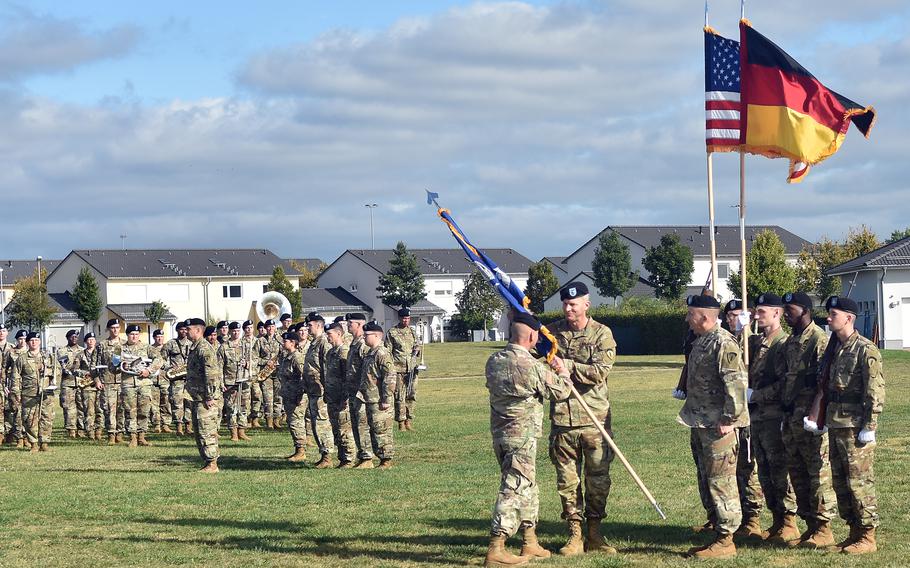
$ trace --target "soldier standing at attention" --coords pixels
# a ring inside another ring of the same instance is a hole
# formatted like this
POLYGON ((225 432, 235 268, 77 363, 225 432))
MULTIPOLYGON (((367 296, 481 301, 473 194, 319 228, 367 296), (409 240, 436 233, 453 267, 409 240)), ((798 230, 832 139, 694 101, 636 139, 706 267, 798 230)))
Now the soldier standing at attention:
POLYGON ((200 471, 207 473, 215 473, 219 471, 217 461, 219 456, 218 431, 221 416, 222 380, 222 372, 214 348, 204 337, 205 321, 199 318, 192 318, 185 321, 191 346, 187 358, 187 370, 186 393, 192 398, 191 415, 194 426, 196 445, 205 465, 200 471))
POLYGON ((414 357, 419 353, 420 344, 415 332, 410 326, 411 317, 409 308, 404 307, 398 310, 399 323, 387 332, 385 338, 385 346, 391 354, 395 363, 398 380, 395 396, 395 419, 398 423, 398 430, 413 430, 414 389, 409 383, 415 378, 410 374, 416 365, 414 357))
POLYGON ((3 414, 2 418, 2 425, 0 425, 0 432, 3 436, 2 443, 9 443, 12 430, 7 421, 7 410, 9 390, 9 385, 6 370, 6 364, 7 354, 12 346, 7 342, 8 330, 4 324, 0 323, 0 410, 3 414))
POLYGON ((352 468, 355 455, 355 445, 352 431, 348 401, 345 391, 345 378, 349 347, 344 341, 344 328, 338 323, 333 323, 326 327, 325 334, 332 348, 326 353, 325 368, 325 399, 328 410, 331 427, 340 462, 337 468, 342 469, 352 468))
POLYGON ((261 405, 261 389, 257 377, 259 363, 256 348, 257 337, 254 333, 254 327, 251 320, 246 320, 243 325, 242 349, 244 354, 246 370, 249 382, 245 388, 246 393, 244 399, 246 419, 250 420, 249 427, 260 427, 258 418, 261 408, 257 407, 257 403, 261 405))
POLYGON ((373 467, 373 454, 374 450, 370 434, 370 429, 364 401, 358 397, 361 381, 361 372, 364 358, 369 350, 364 341, 363 329, 366 323, 366 316, 361 313, 351 313, 346 315, 349 331, 353 337, 349 347, 345 376, 345 395, 348 399, 352 428, 357 450, 358 462, 354 469, 368 469, 373 467))
POLYGON ((108 445, 113 445, 123 441, 121 431, 123 425, 118 423, 119 411, 121 407, 121 388, 122 374, 119 365, 115 363, 115 356, 119 359, 122 352, 123 342, 119 334, 120 326, 118 319, 110 319, 107 323, 108 337, 100 343, 101 355, 101 363, 107 366, 102 373, 103 392, 106 428, 108 433, 108 445))
POLYGON ((19 356, 27 351, 28 347, 26 343, 27 331, 20 329, 15 335, 16 345, 8 348, 3 362, 9 393, 5 410, 6 416, 6 426, 8 433, 8 443, 19 448, 24 447, 24 426, 22 420, 22 410, 20 393, 21 389, 13 380, 12 368, 19 356))
POLYGON ((27 439, 31 446, 31 451, 48 451, 51 439, 53 423, 55 414, 53 396, 45 391, 51 383, 59 384, 61 376, 61 369, 54 356, 42 350, 40 335, 36 332, 29 332, 26 338, 27 350, 18 357, 13 367, 13 382, 19 390, 15 393, 21 397, 23 412, 23 422, 27 439))
POLYGON ((305 362, 305 354, 298 349, 299 339, 297 334, 291 330, 282 334, 284 354, 278 368, 278 375, 281 379, 282 389, 282 400, 285 407, 288 428, 295 448, 294 453, 285 459, 292 462, 304 462, 306 457, 305 453, 307 441, 306 420, 307 398, 303 381, 305 362))
MULTIPOLYGON (((597 551, 614 555, 617 550, 607 544, 601 534, 601 523, 604 516, 611 483, 609 470, 614 454, 577 400, 571 398, 561 401, 551 400, 550 415, 552 425, 549 443, 549 454, 557 474, 557 488, 562 504, 562 518, 567 521, 570 535, 568 541, 560 550, 560 554, 570 556, 597 551), (582 517, 587 518, 587 536, 582 538, 582 517), (584 471, 584 489, 580 477, 584 471)), ((559 357, 563 362, 575 387, 598 419, 611 434, 611 412, 607 379, 616 357, 616 345, 610 328, 588 317, 590 302, 587 286, 581 282, 570 282, 559 291, 565 317, 547 326, 557 340, 559 357)))
POLYGON ((216 348, 227 340, 229 336, 229 322, 225 321, 219 321, 216 326, 217 335, 216 338, 217 345, 214 345, 216 348))
MULTIPOLYGON (((158 373, 153 379, 151 395, 151 422, 154 426, 154 433, 171 433, 170 424, 172 419, 168 392, 169 382, 163 373, 158 373)), ((166 359, 164 352, 164 331, 157 329, 152 333, 153 343, 148 347, 150 358, 160 360, 163 366, 166 359)))
POLYGON ((67 345, 58 351, 57 355, 60 360, 59 364, 62 370, 59 398, 61 408, 63 412, 64 427, 68 438, 73 439, 77 437, 78 422, 77 395, 77 378, 74 371, 79 367, 79 359, 83 350, 79 343, 80 336, 78 330, 72 329, 66 332, 67 345))
POLYGON ((97 368, 101 365, 100 351, 97 347, 97 339, 94 333, 90 332, 83 337, 84 348, 80 358, 80 367, 76 372, 80 380, 80 386, 77 395, 77 402, 82 419, 82 423, 89 438, 95 440, 101 440, 102 432, 101 425, 102 417, 97 411, 98 392, 102 392, 101 373, 97 368))
POLYGON ((231 435, 231 441, 239 441, 239 418, 238 414, 240 401, 239 390, 241 384, 237 382, 240 375, 242 365, 241 332, 241 323, 232 321, 229 325, 229 337, 218 346, 216 353, 222 366, 224 406, 224 412, 231 435))
MULTIPOLYGON (((167 369, 172 372, 181 366, 185 368, 191 342, 189 339, 185 322, 181 321, 176 324, 177 337, 168 341, 164 346, 163 352, 167 362, 167 369)), ((176 428, 176 435, 180 436, 184 434, 185 429, 189 422, 189 416, 187 412, 189 405, 184 399, 184 394, 186 382, 185 372, 182 376, 170 379, 170 387, 169 392, 171 409, 176 428)))
POLYGON ((688 361, 687 396, 676 421, 689 428, 693 456, 700 475, 707 483, 699 486, 700 491, 707 491, 701 497, 716 533, 715 541, 705 546, 692 548, 686 555, 698 558, 728 558, 737 555, 732 533, 740 526, 742 518, 736 478, 738 440, 736 429, 749 425, 749 417, 746 402, 747 376, 739 346, 733 336, 718 324, 719 304, 714 297, 698 295, 687 298, 687 323, 697 337, 688 361))
POLYGON ((527 564, 531 558, 549 558, 551 553, 539 545, 536 534, 539 506, 539 492, 536 480, 536 460, 538 439, 542 436, 543 404, 545 399, 564 400, 570 396, 569 375, 562 361, 554 360, 558 375, 546 365, 536 360, 528 350, 537 344, 540 324, 531 314, 517 313, 513 316, 509 345, 489 358, 486 364, 486 385, 489 392, 491 413, 490 424, 494 453, 501 468, 501 484, 493 510, 490 544, 486 558, 485 566, 517 566, 527 564), (504 549, 505 541, 519 530, 522 531, 523 543, 519 557, 504 549))
POLYGON ((325 397, 325 371, 326 357, 331 346, 324 332, 325 321, 321 315, 312 311, 306 318, 306 324, 311 341, 305 356, 304 379, 304 386, 308 399, 309 422, 313 436, 322 456, 315 468, 327 468, 332 467, 331 454, 334 450, 334 442, 325 397))
POLYGON ((266 421, 266 428, 277 429, 275 418, 277 414, 274 407, 274 386, 277 375, 279 355, 282 347, 275 335, 275 322, 270 319, 265 321, 265 336, 259 338, 257 342, 255 352, 260 365, 260 372, 264 371, 267 367, 272 366, 273 370, 263 379, 259 383, 261 395, 261 405, 262 415, 266 421))
POLYGON ((833 296, 826 302, 828 325, 839 342, 829 366, 830 372, 827 388, 828 402, 825 425, 829 429, 831 466, 839 513, 850 527, 850 536, 838 546, 844 554, 861 554, 875 552, 877 548, 875 533, 879 523, 879 518, 873 470, 877 428, 885 397, 885 382, 882 369, 882 358, 878 348, 868 339, 861 335, 854 327, 858 306, 854 300, 833 296))
MULTIPOLYGON (((121 392, 124 405, 126 421, 126 431, 130 436, 129 447, 146 446, 151 445, 146 439, 149 421, 153 383, 153 375, 157 374, 162 364, 161 359, 153 359, 149 351, 149 346, 140 340, 140 326, 131 324, 127 329, 127 342, 122 348, 122 358, 129 356, 152 361, 147 368, 141 369, 138 374, 122 373, 121 392)), ((130 363, 125 363, 128 369, 130 363)))
POLYGON ((379 469, 391 469, 394 455, 393 420, 393 408, 395 388, 397 381, 394 363, 390 354, 383 344, 383 331, 381 326, 374 321, 364 325, 364 341, 368 350, 362 361, 361 382, 358 397, 365 405, 367 417, 376 454, 380 460, 379 469))

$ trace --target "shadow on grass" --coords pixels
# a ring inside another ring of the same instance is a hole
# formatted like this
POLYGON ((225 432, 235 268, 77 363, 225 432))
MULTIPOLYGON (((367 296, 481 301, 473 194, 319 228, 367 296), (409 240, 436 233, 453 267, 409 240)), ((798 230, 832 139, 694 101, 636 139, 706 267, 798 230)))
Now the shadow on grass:
POLYGON ((670 369, 680 369, 684 366, 683 362, 667 361, 631 361, 618 359, 614 366, 616 368, 647 368, 670 369))
MULTIPOLYGON (((263 471, 305 469, 311 469, 312 465, 308 463, 294 463, 286 461, 283 456, 265 457, 243 457, 221 455, 218 460, 218 466, 223 471, 263 471)), ((198 453, 175 456, 152 458, 151 463, 167 467, 178 466, 182 467, 191 466, 195 468, 202 467, 203 463, 198 453)))

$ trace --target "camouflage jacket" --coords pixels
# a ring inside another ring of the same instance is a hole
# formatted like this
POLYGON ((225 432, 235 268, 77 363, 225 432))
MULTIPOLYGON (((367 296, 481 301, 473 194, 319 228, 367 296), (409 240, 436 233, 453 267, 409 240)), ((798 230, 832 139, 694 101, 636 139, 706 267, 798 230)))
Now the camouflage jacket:
POLYGON ((306 351, 304 373, 304 388, 309 396, 323 397, 325 390, 325 368, 326 356, 328 352, 332 347, 325 334, 325 332, 312 339, 306 351))
POLYGON ((863 428, 876 431, 879 417, 883 409, 885 394, 885 381, 882 369, 882 359, 879 349, 868 339, 855 331, 844 344, 838 347, 832 363, 828 389, 829 393, 826 420, 826 425, 830 428, 863 428))
POLYGON ((748 378, 742 358, 742 353, 736 340, 731 334, 716 324, 713 329, 698 338, 695 342, 688 361, 687 396, 677 419, 680 423, 692 428, 712 428, 722 425, 745 426, 749 425, 749 415, 746 403, 746 391, 748 378))
POLYGON ((284 354, 279 364, 277 375, 281 382, 282 388, 291 391, 303 389, 303 379, 305 364, 305 354, 298 349, 291 354, 283 349, 284 354))
POLYGON ((240 372, 242 353, 242 339, 234 341, 229 340, 223 342, 217 347, 216 354, 221 364, 224 386, 229 387, 236 385, 237 379, 240 372))
POLYGON ((384 344, 386 348, 392 356, 396 369, 399 374, 406 374, 413 366, 415 352, 419 350, 420 344, 416 334, 410 326, 396 326, 389 329, 385 335, 384 344))
POLYGON ((819 369, 819 364, 827 346, 828 339, 824 331, 812 321, 802 333, 790 335, 787 339, 784 348, 784 356, 786 360, 786 375, 781 398, 784 414, 791 417, 801 425, 803 417, 807 415, 817 392, 817 377, 819 369))
POLYGON ((784 347, 788 335, 783 329, 779 329, 768 339, 763 334, 749 336, 750 342, 749 387, 753 389, 752 397, 748 407, 751 421, 768 420, 780 420, 783 414, 781 406, 781 393, 786 373, 786 359, 784 355, 784 347))
POLYGON ((149 357, 159 361, 159 370, 162 370, 154 378, 154 384, 158 385, 163 384, 168 384, 168 381, 163 370, 167 368, 167 361, 164 352, 164 345, 158 346, 152 344, 148 346, 149 357))
MULTIPOLYGON (((254 350, 255 355, 258 360, 260 369, 264 368, 270 360, 275 359, 280 363, 280 354, 283 349, 282 345, 275 336, 265 336, 257 339, 254 350)), ((277 376, 277 365, 275 371, 271 374, 271 378, 277 376)))
POLYGON ((139 357, 152 360, 148 368, 149 374, 149 378, 144 378, 123 373, 121 379, 123 385, 128 387, 135 386, 151 386, 156 378, 152 377, 160 370, 164 363, 162 359, 156 358, 150 350, 150 345, 140 341, 135 344, 131 345, 127 343, 122 344, 121 356, 126 356, 139 357))
POLYGON ((59 385, 62 374, 60 365, 55 362, 53 355, 43 350, 35 353, 26 350, 17 357, 12 369, 13 383, 18 388, 12 393, 19 394, 23 397, 38 397, 42 389, 47 387, 52 381, 59 385))
POLYGON ((82 346, 76 345, 73 346, 67 345, 58 350, 57 355, 59 359, 64 359, 59 364, 62 370, 62 373, 60 386, 73 388, 77 386, 77 378, 75 371, 80 367, 80 360, 83 350, 82 346))
POLYGON ((241 373, 245 375, 247 379, 251 381, 255 380, 255 376, 259 370, 259 361, 256 346, 256 342, 257 338, 255 336, 249 337, 243 335, 240 340, 241 344, 241 358, 243 362, 241 373))
MULTIPOLYGON (((103 364, 101 361, 101 350, 96 346, 93 350, 83 349, 80 358, 80 365, 77 374, 80 376, 86 376, 99 381, 103 370, 94 369, 95 367, 103 364)), ((95 389, 95 384, 85 387, 95 389)))
POLYGON ((11 392, 18 392, 18 387, 14 388, 13 367, 16 361, 21 354, 27 351, 27 347, 25 346, 19 348, 11 344, 10 345, 6 352, 2 365, 5 370, 6 381, 7 385, 11 392))
POLYGON ((491 413, 490 426, 493 438, 536 438, 542 436, 543 404, 546 399, 559 401, 567 399, 571 392, 568 382, 568 375, 558 376, 545 364, 537 360, 523 347, 510 343, 506 348, 492 355, 487 361, 485 371, 487 388, 489 392, 491 413))
POLYGON ((175 338, 167 341, 163 347, 163 355, 166 360, 166 369, 172 369, 186 364, 189 351, 192 343, 188 338, 180 339, 175 338))
POLYGON ((368 347, 365 343, 362 335, 353 339, 349 347, 346 367, 345 388, 346 397, 350 398, 356 396, 360 389, 363 359, 369 351, 368 347))
POLYGON ((7 354, 12 348, 12 344, 7 341, 0 343, 0 391, 5 386, 7 386, 7 354))
POLYGON ((112 339, 107 338, 98 342, 97 347, 101 352, 101 364, 107 365, 107 369, 102 371, 102 383, 107 384, 119 384, 122 380, 122 375, 119 366, 114 365, 114 355, 119 356, 122 352, 123 346, 126 342, 120 337, 112 339))
POLYGON ((222 368, 213 346, 203 337, 196 341, 191 343, 187 359, 186 392, 194 402, 201 402, 220 399, 222 395, 222 368))
MULTIPOLYGON (((616 358, 616 343, 609 327, 589 318, 585 328, 579 331, 572 331, 565 320, 560 320, 546 326, 556 338, 558 343, 558 355, 564 362, 576 389, 594 413, 599 422, 607 422, 610 411, 608 384, 608 377, 616 358)), ((561 401, 551 400, 550 417, 553 425, 567 427, 594 425, 575 398, 569 398, 561 401)))
POLYGON ((325 399, 327 403, 340 404, 346 401, 348 397, 345 389, 347 363, 349 351, 349 346, 342 342, 339 346, 334 346, 327 352, 325 362, 325 399))
POLYGON ((379 345, 369 350, 363 358, 361 376, 360 395, 364 401, 368 403, 391 404, 394 398, 397 379, 393 358, 383 345, 379 345))

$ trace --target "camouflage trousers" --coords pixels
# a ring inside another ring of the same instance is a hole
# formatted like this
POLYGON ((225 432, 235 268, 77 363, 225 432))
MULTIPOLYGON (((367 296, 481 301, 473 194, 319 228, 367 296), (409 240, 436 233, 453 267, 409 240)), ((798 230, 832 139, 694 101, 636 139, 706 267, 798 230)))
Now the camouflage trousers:
POLYGON ((536 480, 537 439, 533 437, 523 438, 493 438, 493 449, 501 470, 501 481, 498 495, 493 508, 491 534, 512 537, 521 526, 533 526, 537 524, 539 512, 539 490, 536 480))
POLYGON ((282 398, 287 419, 287 425, 296 449, 305 449, 307 442, 306 417, 306 411, 308 404, 308 398, 303 391, 302 386, 287 384, 282 398))
POLYGON ((568 428, 553 425, 549 440, 549 456, 556 469, 557 481, 557 490, 562 503, 562 518, 568 520, 582 520, 582 516, 591 519, 600 519, 604 517, 611 484, 609 470, 614 454, 597 428, 593 426, 587 426, 568 428), (582 487, 581 472, 584 471, 584 491, 582 487))
POLYGON ((755 451, 755 441, 751 431, 751 427, 737 428, 739 452, 737 459, 736 472, 737 485, 741 510, 744 517, 760 516, 764 502, 764 495, 759 481, 755 451))
POLYGON ((51 441, 53 423, 55 416, 54 396, 22 396, 23 421, 25 437, 30 443, 47 443, 51 441))
POLYGON ((24 434, 23 415, 20 395, 10 394, 7 398, 4 410, 4 417, 5 431, 12 439, 17 441, 23 438, 24 434))
POLYGON ((335 450, 332 427, 329 417, 328 407, 323 397, 310 395, 308 398, 308 407, 309 419, 312 435, 320 453, 324 455, 333 453, 335 450))
POLYGON ((90 433, 96 429, 96 423, 98 419, 97 410, 97 404, 98 392, 95 387, 84 387, 77 390, 76 396, 77 410, 79 418, 78 421, 79 427, 84 431, 90 433))
POLYGON ((879 526, 879 518, 874 479, 874 457, 875 443, 861 444, 855 439, 860 429, 854 428, 834 428, 829 430, 831 465, 834 490, 836 494, 839 515, 851 526, 860 526, 866 528, 874 528, 879 526))
POLYGON ((69 431, 73 431, 77 430, 78 416, 77 397, 78 387, 74 386, 61 386, 59 396, 59 400, 63 415, 64 428, 69 431))
POLYGON ((260 412, 258 416, 266 419, 269 418, 275 418, 280 415, 280 413, 276 413, 274 407, 275 396, 274 389, 275 382, 271 377, 258 383, 260 387, 261 399, 260 412))
POLYGON ((327 403, 327 407, 333 438, 334 444, 338 451, 338 457, 341 462, 350 462, 354 461, 356 448, 352 428, 350 412, 346 400, 337 402, 327 403))
POLYGON ((218 428, 220 421, 220 411, 222 404, 220 397, 212 402, 211 408, 207 408, 203 402, 192 401, 191 406, 191 416, 197 448, 202 459, 207 463, 215 460, 219 457, 218 428))
POLYGON ((250 385, 249 381, 230 386, 224 394, 224 411, 227 416, 227 423, 229 428, 247 428, 247 418, 250 412, 250 385))
MULTIPOLYGON (((796 514, 796 504, 794 492, 790 483, 787 469, 786 452, 783 443, 780 420, 761 420, 753 422, 751 426, 752 436, 753 456, 758 466, 758 476, 769 510, 778 514, 796 514)), ((746 511, 744 507, 742 515, 746 516, 746 511)))
POLYGON ((390 408, 381 410, 378 403, 365 403, 366 412, 370 430, 371 442, 377 457, 381 460, 393 459, 394 454, 393 421, 393 410, 390 408))
POLYGON ((285 414, 282 396, 282 384, 280 379, 276 377, 273 379, 272 392, 272 414, 273 418, 277 419, 285 414))
POLYGON ((374 449, 370 434, 370 428, 365 407, 365 403, 355 396, 351 396, 348 401, 352 431, 357 450, 357 457, 361 460, 372 460, 374 453, 374 449))
POLYGON ((255 377, 251 380, 250 389, 250 400, 249 419, 256 419, 262 416, 262 392, 261 385, 255 377))
POLYGON ((406 369, 397 373, 396 389, 394 394, 395 398, 395 420, 399 422, 406 420, 413 420, 416 395, 416 373, 412 379, 406 369), (415 382, 411 394, 408 393, 410 383, 413 379, 415 382))
POLYGON ((191 403, 184 398, 186 379, 178 379, 170 381, 169 394, 173 424, 188 424, 191 419, 191 403))
POLYGON ((830 521, 834 517, 836 500, 831 479, 831 467, 829 461, 829 449, 828 434, 816 435, 803 429, 802 413, 798 413, 784 420, 782 438, 786 451, 788 471, 796 499, 798 516, 806 520, 830 521))
POLYGON ((700 497, 710 522, 715 526, 718 533, 724 535, 731 534, 738 529, 742 521, 742 513, 737 486, 736 471, 738 453, 738 435, 735 431, 725 435, 719 435, 717 428, 691 428, 690 445, 698 473, 700 497))
POLYGON ((103 400, 105 424, 108 434, 115 434, 123 431, 125 418, 121 395, 121 383, 107 383, 103 385, 103 400))
POLYGON ((151 387, 151 398, 150 421, 153 426, 157 426, 170 425, 172 421, 172 415, 170 402, 169 383, 166 379, 162 378, 151 387))
POLYGON ((153 385, 147 384, 132 386, 132 384, 124 383, 122 387, 123 404, 125 416, 125 431, 130 434, 139 433, 147 433, 152 402, 151 400, 153 385))

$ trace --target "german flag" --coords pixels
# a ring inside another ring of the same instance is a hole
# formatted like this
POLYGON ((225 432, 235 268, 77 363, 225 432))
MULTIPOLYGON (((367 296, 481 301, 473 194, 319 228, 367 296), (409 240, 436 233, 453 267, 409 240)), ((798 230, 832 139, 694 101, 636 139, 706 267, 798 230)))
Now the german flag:
POLYGON ((810 166, 819 163, 836 152, 843 142, 851 121, 867 138, 876 119, 873 107, 865 107, 827 88, 806 69, 771 41, 752 28, 748 21, 742 20, 740 24, 741 52, 741 124, 740 141, 743 151, 772 158, 784 157, 790 159, 789 183, 798 183, 804 178, 810 166))

